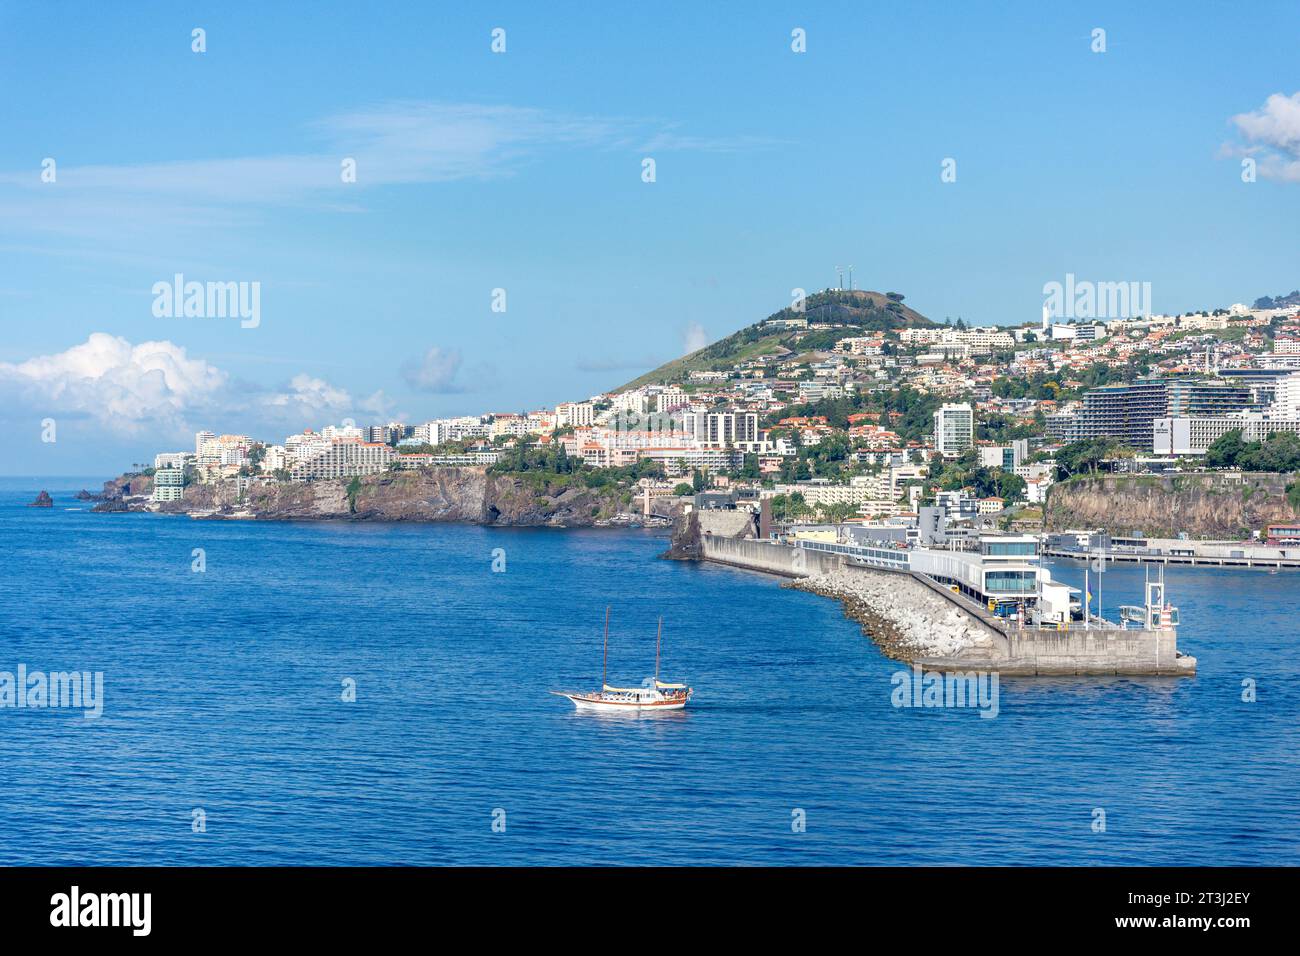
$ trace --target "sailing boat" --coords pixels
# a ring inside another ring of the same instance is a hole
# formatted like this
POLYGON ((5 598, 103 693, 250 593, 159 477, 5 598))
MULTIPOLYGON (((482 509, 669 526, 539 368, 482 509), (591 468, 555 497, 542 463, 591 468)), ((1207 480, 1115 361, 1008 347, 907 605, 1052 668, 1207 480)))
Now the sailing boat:
POLYGON ((659 680, 660 654, 662 639, 662 617, 660 618, 656 643, 656 660, 654 681, 646 686, 637 688, 624 688, 609 686, 607 680, 609 607, 606 608, 605 631, 601 690, 593 692, 552 691, 551 693, 568 698, 578 710, 614 712, 664 711, 684 709, 692 693, 692 688, 680 683, 666 683, 659 680))

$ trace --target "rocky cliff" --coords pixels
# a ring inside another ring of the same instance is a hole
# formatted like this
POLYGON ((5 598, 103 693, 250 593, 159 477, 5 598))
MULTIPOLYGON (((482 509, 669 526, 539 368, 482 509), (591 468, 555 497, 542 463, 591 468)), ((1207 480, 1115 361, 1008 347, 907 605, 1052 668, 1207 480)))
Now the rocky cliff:
POLYGON ((701 550, 701 537, 706 534, 735 538, 755 538, 757 531, 755 516, 747 510, 694 510, 676 516, 672 525, 671 546, 661 557, 674 560, 701 560, 703 556, 701 550))
MULTIPOLYGON (((141 497, 153 489, 148 477, 121 478, 105 483, 103 501, 95 511, 149 510, 165 513, 215 512, 219 516, 243 511, 261 519, 333 519, 460 522, 507 526, 579 527, 618 523, 616 515, 640 512, 628 486, 613 483, 597 488, 531 475, 492 474, 483 468, 444 467, 362 476, 353 487, 349 479, 309 482, 253 482, 241 495, 234 481, 187 485, 182 500, 155 503, 141 497)), ((656 511, 662 513, 663 499, 658 500, 656 511)))
POLYGON ((1050 531, 1070 529, 1104 529, 1114 534, 1172 537, 1181 532, 1200 538, 1239 539, 1272 523, 1297 521, 1297 510, 1288 501, 1286 489, 1295 476, 1261 473, 1222 472, 1160 476, 1109 475, 1076 479, 1052 486, 1044 512, 1045 528, 1050 531))

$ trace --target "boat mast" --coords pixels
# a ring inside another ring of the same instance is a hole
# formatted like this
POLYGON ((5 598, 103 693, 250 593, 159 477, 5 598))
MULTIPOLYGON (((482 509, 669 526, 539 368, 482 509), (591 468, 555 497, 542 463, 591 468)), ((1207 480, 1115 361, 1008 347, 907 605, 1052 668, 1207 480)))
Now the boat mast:
POLYGON ((662 616, 660 616, 658 624, 657 640, 656 645, 656 659, 655 682, 658 683, 660 667, 660 651, 662 631, 662 616))
POLYGON ((610 607, 607 605, 605 620, 604 642, 604 646, 602 670, 602 692, 607 685, 608 628, 609 621, 610 607))

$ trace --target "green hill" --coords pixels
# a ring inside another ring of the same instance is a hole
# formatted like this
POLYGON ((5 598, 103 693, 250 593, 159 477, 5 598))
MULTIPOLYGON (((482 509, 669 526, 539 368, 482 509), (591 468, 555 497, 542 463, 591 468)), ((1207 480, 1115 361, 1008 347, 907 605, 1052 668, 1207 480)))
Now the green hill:
POLYGON ((761 356, 786 353, 794 354, 829 349, 841 338, 873 332, 889 332, 911 327, 927 327, 936 324, 904 304, 902 294, 859 290, 828 290, 808 296, 803 313, 788 307, 711 345, 661 366, 616 389, 622 391, 648 384, 683 382, 692 371, 728 369, 739 363, 761 356), (764 325, 765 321, 806 318, 810 325, 825 323, 839 325, 845 328, 822 330, 787 329, 764 325))

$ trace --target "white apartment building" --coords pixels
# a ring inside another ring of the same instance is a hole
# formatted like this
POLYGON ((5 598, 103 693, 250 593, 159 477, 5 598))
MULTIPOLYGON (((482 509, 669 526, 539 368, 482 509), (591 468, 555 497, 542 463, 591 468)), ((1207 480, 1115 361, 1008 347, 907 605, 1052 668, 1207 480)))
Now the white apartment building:
POLYGON ((974 433, 974 416, 972 407, 967 403, 944 403, 934 414, 934 439, 936 450, 946 456, 958 456, 972 445, 974 433))
POLYGON ((197 447, 196 464, 200 470, 209 476, 222 468, 237 468, 246 463, 247 450, 253 442, 248 436, 229 434, 211 437, 211 433, 199 433, 203 438, 201 443, 196 440, 197 447))
POLYGON ((274 444, 265 446, 261 466, 262 471, 268 473, 286 468, 288 463, 288 456, 284 446, 274 444))
POLYGON ((880 356, 883 352, 883 339, 867 336, 850 337, 839 340, 834 348, 838 351, 842 351, 855 356, 880 356))
POLYGON ((152 501, 159 502, 181 500, 183 496, 184 480, 184 473, 183 468, 175 468, 165 467, 155 471, 152 501))
POLYGON ((1235 430, 1241 430, 1244 441, 1261 441, 1274 432, 1290 432, 1300 435, 1300 417, 1278 418, 1256 414, 1207 418, 1170 418, 1156 419, 1153 424, 1153 453, 1157 455, 1188 456, 1202 455, 1223 435, 1235 430))
POLYGON ((556 409, 556 421, 557 427, 585 427, 590 426, 594 423, 595 415, 595 405, 590 402, 572 402, 559 404, 556 409))
POLYGON ((743 446, 759 442, 758 415, 752 412, 710 412, 688 411, 683 416, 683 431, 703 447, 743 446))
POLYGON ((1053 483, 1052 479, 1048 477, 1041 478, 1026 478, 1026 501, 1030 504, 1041 504, 1045 502, 1047 497, 1047 491, 1053 483))
POLYGON ((332 440, 306 429, 304 432, 287 436, 283 446, 286 458, 289 463, 302 462, 318 456, 328 451, 332 445, 332 440))
POLYGON ((1300 418, 1300 371, 1279 378, 1275 384, 1274 402, 1271 408, 1271 413, 1274 417, 1283 418, 1300 418))
POLYGON ((644 415, 655 411, 655 397, 648 389, 643 388, 622 392, 612 396, 612 409, 615 414, 625 412, 637 415, 644 415))
POLYGON ((1187 315, 1177 318, 1177 324, 1178 328, 1209 331, 1216 330, 1227 330, 1229 321, 1229 316, 1225 314, 1217 315, 1202 313, 1201 314, 1187 315))
POLYGON ((692 445, 651 447, 636 450, 632 453, 638 458, 661 462, 667 476, 674 477, 695 470, 707 470, 712 472, 739 467, 743 459, 743 453, 720 448, 703 448, 692 445))
POLYGON ((536 427, 530 424, 529 418, 516 415, 497 415, 491 424, 489 434, 492 438, 505 436, 514 437, 522 437, 536 431, 536 427))
POLYGON ((658 412, 665 412, 674 411, 686 407, 691 400, 684 390, 677 386, 670 385, 660 388, 658 392, 658 412))
POLYGON ((888 472, 889 478, 888 496, 895 499, 902 496, 904 487, 910 482, 928 480, 929 471, 928 466, 908 464, 891 467, 888 472))
POLYGON ((387 444, 363 442, 354 439, 334 441, 328 450, 305 461, 295 463, 290 470, 293 478, 299 480, 335 479, 377 473, 386 470, 397 455, 396 450, 387 444))
POLYGON ((1013 441, 1007 445, 978 446, 979 461, 980 465, 987 468, 1000 468, 1010 471, 1014 471, 1028 455, 1028 441, 1023 439, 1013 441))
POLYGON ((186 452, 175 452, 171 453, 160 453, 155 456, 154 465, 155 470, 169 468, 174 468, 183 469, 187 463, 194 460, 196 456, 186 452))
POLYGON ((838 399, 843 397, 844 390, 840 385, 819 381, 804 381, 799 384, 799 391, 798 400, 802 403, 814 403, 826 399, 838 399))
POLYGON ((985 353, 997 350, 1014 348, 1015 338, 1009 331, 996 327, 986 327, 961 330, 949 327, 939 328, 909 328, 901 330, 899 338, 902 343, 910 345, 941 345, 963 346, 974 354, 985 353))
POLYGON ((328 425, 322 429, 321 434, 324 438, 332 440, 337 439, 349 439, 364 440, 366 436, 363 433, 361 428, 354 425, 344 425, 340 426, 328 425))
POLYGON ((483 422, 481 418, 472 416, 464 416, 455 418, 433 420, 423 426, 426 439, 431 445, 438 445, 450 441, 459 441, 471 438, 486 438, 490 432, 490 426, 483 422))

